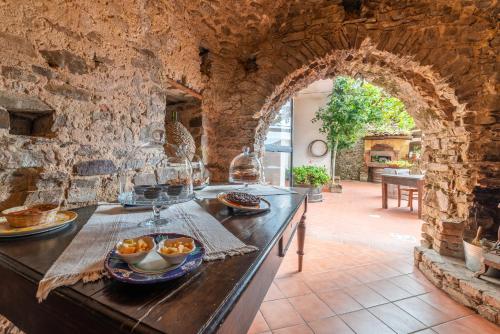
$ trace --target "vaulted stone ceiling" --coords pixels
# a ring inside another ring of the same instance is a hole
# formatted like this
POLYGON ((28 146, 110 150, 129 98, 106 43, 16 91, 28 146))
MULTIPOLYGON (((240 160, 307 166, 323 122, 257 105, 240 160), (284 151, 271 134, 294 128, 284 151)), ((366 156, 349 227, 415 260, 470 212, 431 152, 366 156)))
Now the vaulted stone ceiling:
POLYGON ((219 0, 198 0, 187 2, 186 7, 186 17, 188 21, 195 20, 197 33, 201 38, 201 46, 208 48, 212 51, 223 56, 248 56, 255 52, 255 47, 266 38, 268 34, 286 19, 290 7, 293 1, 281 0, 239 0, 235 1, 219 0))

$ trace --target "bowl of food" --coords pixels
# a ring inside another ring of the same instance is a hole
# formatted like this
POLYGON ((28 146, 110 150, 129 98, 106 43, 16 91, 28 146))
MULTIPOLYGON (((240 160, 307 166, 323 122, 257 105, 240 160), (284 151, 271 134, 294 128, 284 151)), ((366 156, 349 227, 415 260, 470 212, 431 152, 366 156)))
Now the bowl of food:
POLYGON ((164 260, 173 265, 182 263, 186 258, 190 254, 194 251, 196 247, 193 239, 186 237, 181 237, 179 238, 169 239, 165 239, 160 242, 157 247, 156 251, 164 260))
POLYGON ((59 209, 59 206, 55 204, 38 204, 31 206, 20 206, 7 209, 2 211, 2 213, 7 221, 9 226, 15 228, 20 228, 38 225, 42 224, 49 223, 55 220, 57 213, 59 209))
POLYGON ((143 260, 152 249, 155 248, 155 242, 153 238, 148 236, 139 237, 130 239, 125 239, 117 243, 116 247, 116 253, 120 259, 130 264, 136 264, 143 260))

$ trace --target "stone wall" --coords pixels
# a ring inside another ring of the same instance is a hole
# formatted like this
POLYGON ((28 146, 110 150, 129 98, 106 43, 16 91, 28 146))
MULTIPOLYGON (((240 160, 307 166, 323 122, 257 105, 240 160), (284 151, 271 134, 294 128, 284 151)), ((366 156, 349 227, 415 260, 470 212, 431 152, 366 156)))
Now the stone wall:
POLYGON ((420 270, 433 284, 447 293, 452 298, 458 302, 474 310, 495 324, 500 325, 500 293, 498 288, 499 280, 494 278, 480 279, 474 277, 474 273, 467 269, 463 261, 448 257, 439 255, 436 251, 420 247, 416 247, 414 252, 415 260, 415 264, 420 270))
POLYGON ((0 175, 0 209, 20 203, 25 199, 27 190, 46 190, 44 196, 57 196, 61 191, 68 206, 77 206, 96 201, 116 198, 117 186, 115 172, 134 145, 148 140, 153 129, 164 129, 165 116, 165 101, 169 82, 175 81, 197 92, 203 87, 200 71, 199 42, 188 22, 177 15, 182 1, 60 1, 56 3, 20 0, 1 2, 0 9, 2 24, 0 31, 0 175), (39 130, 29 133, 31 126, 39 130), (36 124, 28 119, 36 119, 36 124))
POLYGON ((219 54, 210 58, 212 71, 207 77, 203 103, 206 139, 205 151, 215 180, 224 180, 231 159, 243 145, 253 143, 256 150, 260 150, 270 122, 281 105, 296 92, 318 79, 333 78, 338 75, 362 75, 367 80, 386 89, 390 94, 401 99, 424 133, 423 150, 427 172, 425 192, 423 243, 446 255, 463 256, 461 236, 470 226, 473 186, 482 182, 499 184, 499 142, 497 103, 498 80, 496 72, 499 43, 496 27, 497 1, 465 2, 433 1, 379 1, 360 2, 360 7, 351 7, 340 1, 290 1, 283 8, 283 17, 278 17, 268 36, 260 42, 253 53, 238 54, 238 59, 219 54))
POLYGON ((353 147, 346 149, 340 150, 337 155, 336 166, 336 174, 340 176, 341 180, 360 180, 360 172, 364 164, 364 140, 362 139, 355 143, 353 147))

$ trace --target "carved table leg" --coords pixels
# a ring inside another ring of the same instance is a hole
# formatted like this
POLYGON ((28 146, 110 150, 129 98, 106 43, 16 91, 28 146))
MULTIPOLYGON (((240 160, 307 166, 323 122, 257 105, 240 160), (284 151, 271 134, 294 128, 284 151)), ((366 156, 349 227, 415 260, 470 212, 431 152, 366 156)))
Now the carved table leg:
POLYGON ((302 270, 303 262, 304 248, 305 236, 306 228, 305 221, 306 217, 305 212, 301 218, 301 219, 297 228, 297 232, 298 248, 297 252, 298 256, 298 271, 301 272, 302 270))

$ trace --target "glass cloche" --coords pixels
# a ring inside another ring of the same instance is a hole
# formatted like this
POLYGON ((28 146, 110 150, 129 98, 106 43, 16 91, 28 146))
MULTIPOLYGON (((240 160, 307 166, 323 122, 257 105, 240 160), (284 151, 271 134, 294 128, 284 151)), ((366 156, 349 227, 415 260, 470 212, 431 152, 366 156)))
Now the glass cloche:
POLYGON ((245 185, 245 187, 250 184, 257 184, 262 183, 263 179, 263 170, 262 165, 256 153, 254 152, 250 152, 250 147, 244 147, 243 152, 235 157, 232 161, 230 165, 229 174, 229 182, 234 183, 241 183, 245 185))
POLYGON ((119 169, 119 194, 118 199, 121 204, 126 207, 149 206, 153 208, 153 215, 151 219, 141 223, 141 225, 158 225, 168 223, 165 219, 160 219, 160 210, 174 204, 188 201, 194 198, 192 172, 191 164, 184 150, 174 145, 163 142, 163 131, 158 130, 153 133, 153 138, 151 142, 142 145, 133 150, 126 158, 119 169))
POLYGON ((193 186, 194 190, 200 190, 204 188, 208 185, 209 181, 209 174, 202 160, 198 155, 194 155, 193 159, 191 161, 192 170, 193 186))

